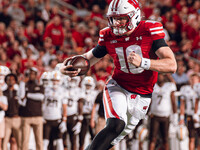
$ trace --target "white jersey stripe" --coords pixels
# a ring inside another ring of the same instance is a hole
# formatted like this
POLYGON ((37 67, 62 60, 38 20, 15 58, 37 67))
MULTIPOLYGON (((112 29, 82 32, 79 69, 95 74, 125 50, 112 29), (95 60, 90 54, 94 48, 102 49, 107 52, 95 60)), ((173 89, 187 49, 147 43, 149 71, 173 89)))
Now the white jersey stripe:
POLYGON ((156 32, 151 32, 151 35, 160 34, 160 33, 164 33, 164 31, 154 31, 156 32))
POLYGON ((153 28, 150 28, 150 31, 155 30, 163 29, 163 27, 157 27, 153 28))

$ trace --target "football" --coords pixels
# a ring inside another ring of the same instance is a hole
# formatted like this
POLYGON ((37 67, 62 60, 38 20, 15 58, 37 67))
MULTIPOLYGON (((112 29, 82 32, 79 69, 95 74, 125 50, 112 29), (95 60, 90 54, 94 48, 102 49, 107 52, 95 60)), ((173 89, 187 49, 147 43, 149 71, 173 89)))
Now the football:
POLYGON ((66 64, 67 65, 73 65, 73 67, 68 69, 69 71, 73 71, 78 70, 79 72, 78 76, 85 75, 88 71, 90 67, 90 63, 89 60, 82 56, 78 55, 76 56, 74 56, 67 61, 66 64))

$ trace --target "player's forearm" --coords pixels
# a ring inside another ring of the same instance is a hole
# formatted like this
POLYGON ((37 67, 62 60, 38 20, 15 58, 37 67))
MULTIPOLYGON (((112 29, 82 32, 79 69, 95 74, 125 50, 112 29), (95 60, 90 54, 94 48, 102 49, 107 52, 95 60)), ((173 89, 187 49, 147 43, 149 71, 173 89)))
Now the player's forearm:
POLYGON ((43 101, 44 97, 44 94, 42 93, 29 93, 27 94, 27 98, 28 98, 38 101, 43 101))
POLYGON ((8 105, 4 104, 5 103, 0 102, 0 108, 5 111, 8 109, 8 105))
POLYGON ((171 96, 171 100, 173 113, 177 113, 176 99, 175 98, 174 91, 170 93, 172 94, 169 96, 171 96))
POLYGON ((180 115, 184 115, 185 111, 185 104, 184 100, 181 100, 180 109, 180 115))
POLYGON ((81 99, 78 101, 78 115, 83 115, 83 101, 85 100, 81 99))
POLYGON ((94 119, 95 117, 96 108, 96 104, 94 104, 92 110, 91 115, 91 119, 94 119))
POLYGON ((195 113, 199 112, 198 111, 199 99, 196 99, 195 102, 194 114, 195 113))
POLYGON ((67 119, 67 104, 63 104, 62 106, 63 108, 63 112, 62 117, 63 115, 63 121, 66 121, 67 119))
POLYGON ((152 60, 154 59, 149 60, 151 61, 150 70, 153 70, 158 72, 169 73, 175 73, 177 68, 177 66, 176 61, 170 58, 163 58, 165 59, 152 60))
POLYGON ((91 50, 86 53, 82 55, 87 58, 90 62, 90 66, 92 66, 100 60, 102 58, 97 58, 93 55, 92 50, 91 50))

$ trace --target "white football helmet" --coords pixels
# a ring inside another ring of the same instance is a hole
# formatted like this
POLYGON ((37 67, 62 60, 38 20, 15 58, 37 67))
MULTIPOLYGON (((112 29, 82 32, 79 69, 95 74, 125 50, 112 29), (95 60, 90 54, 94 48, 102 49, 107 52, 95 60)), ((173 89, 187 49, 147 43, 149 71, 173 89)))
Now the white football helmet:
POLYGON ((86 76, 86 78, 85 76, 81 83, 81 85, 82 89, 86 91, 87 92, 91 92, 89 91, 94 90, 95 86, 96 86, 94 78, 90 76, 86 76))
POLYGON ((4 66, 0 66, 0 82, 1 84, 5 82, 4 80, 5 76, 9 74, 10 73, 11 73, 8 67, 4 66))
POLYGON ((62 66, 62 63, 58 63, 55 68, 54 70, 57 71, 59 71, 61 66, 62 66))
POLYGON ((111 27, 113 34, 119 36, 119 35, 123 35, 131 30, 134 30, 137 26, 138 24, 141 20, 141 12, 138 1, 136 0, 112 0, 110 4, 108 9, 107 16, 109 22, 109 26, 111 27), (114 18, 115 17, 127 17, 128 19, 125 26, 119 25, 117 23, 114 18))
POLYGON ((180 125, 177 130, 177 138, 181 141, 187 138, 188 136, 188 130, 186 126, 184 125, 180 125))
POLYGON ((61 84, 61 75, 60 71, 52 71, 51 74, 51 80, 53 88, 58 88, 61 84))
POLYGON ((40 78, 40 85, 41 83, 44 87, 48 87, 50 85, 51 73, 52 72, 43 72, 40 78))
POLYGON ((141 125, 137 128, 136 134, 136 138, 140 141, 142 142, 147 138, 148 134, 148 129, 145 127, 147 126, 141 125))

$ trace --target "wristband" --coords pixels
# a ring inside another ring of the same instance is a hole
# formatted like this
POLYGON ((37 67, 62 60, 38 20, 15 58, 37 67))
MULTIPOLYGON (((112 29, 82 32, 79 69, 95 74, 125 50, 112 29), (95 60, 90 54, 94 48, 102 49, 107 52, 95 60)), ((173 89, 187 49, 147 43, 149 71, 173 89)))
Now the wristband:
POLYGON ((184 115, 180 115, 180 120, 184 120, 184 115))
POLYGON ((146 70, 149 70, 151 63, 150 59, 144 58, 142 58, 140 67, 146 70))
POLYGON ((176 118, 178 118, 178 113, 174 113, 173 116, 176 118))
POLYGON ((65 121, 67 120, 67 117, 62 117, 62 120, 65 121))

